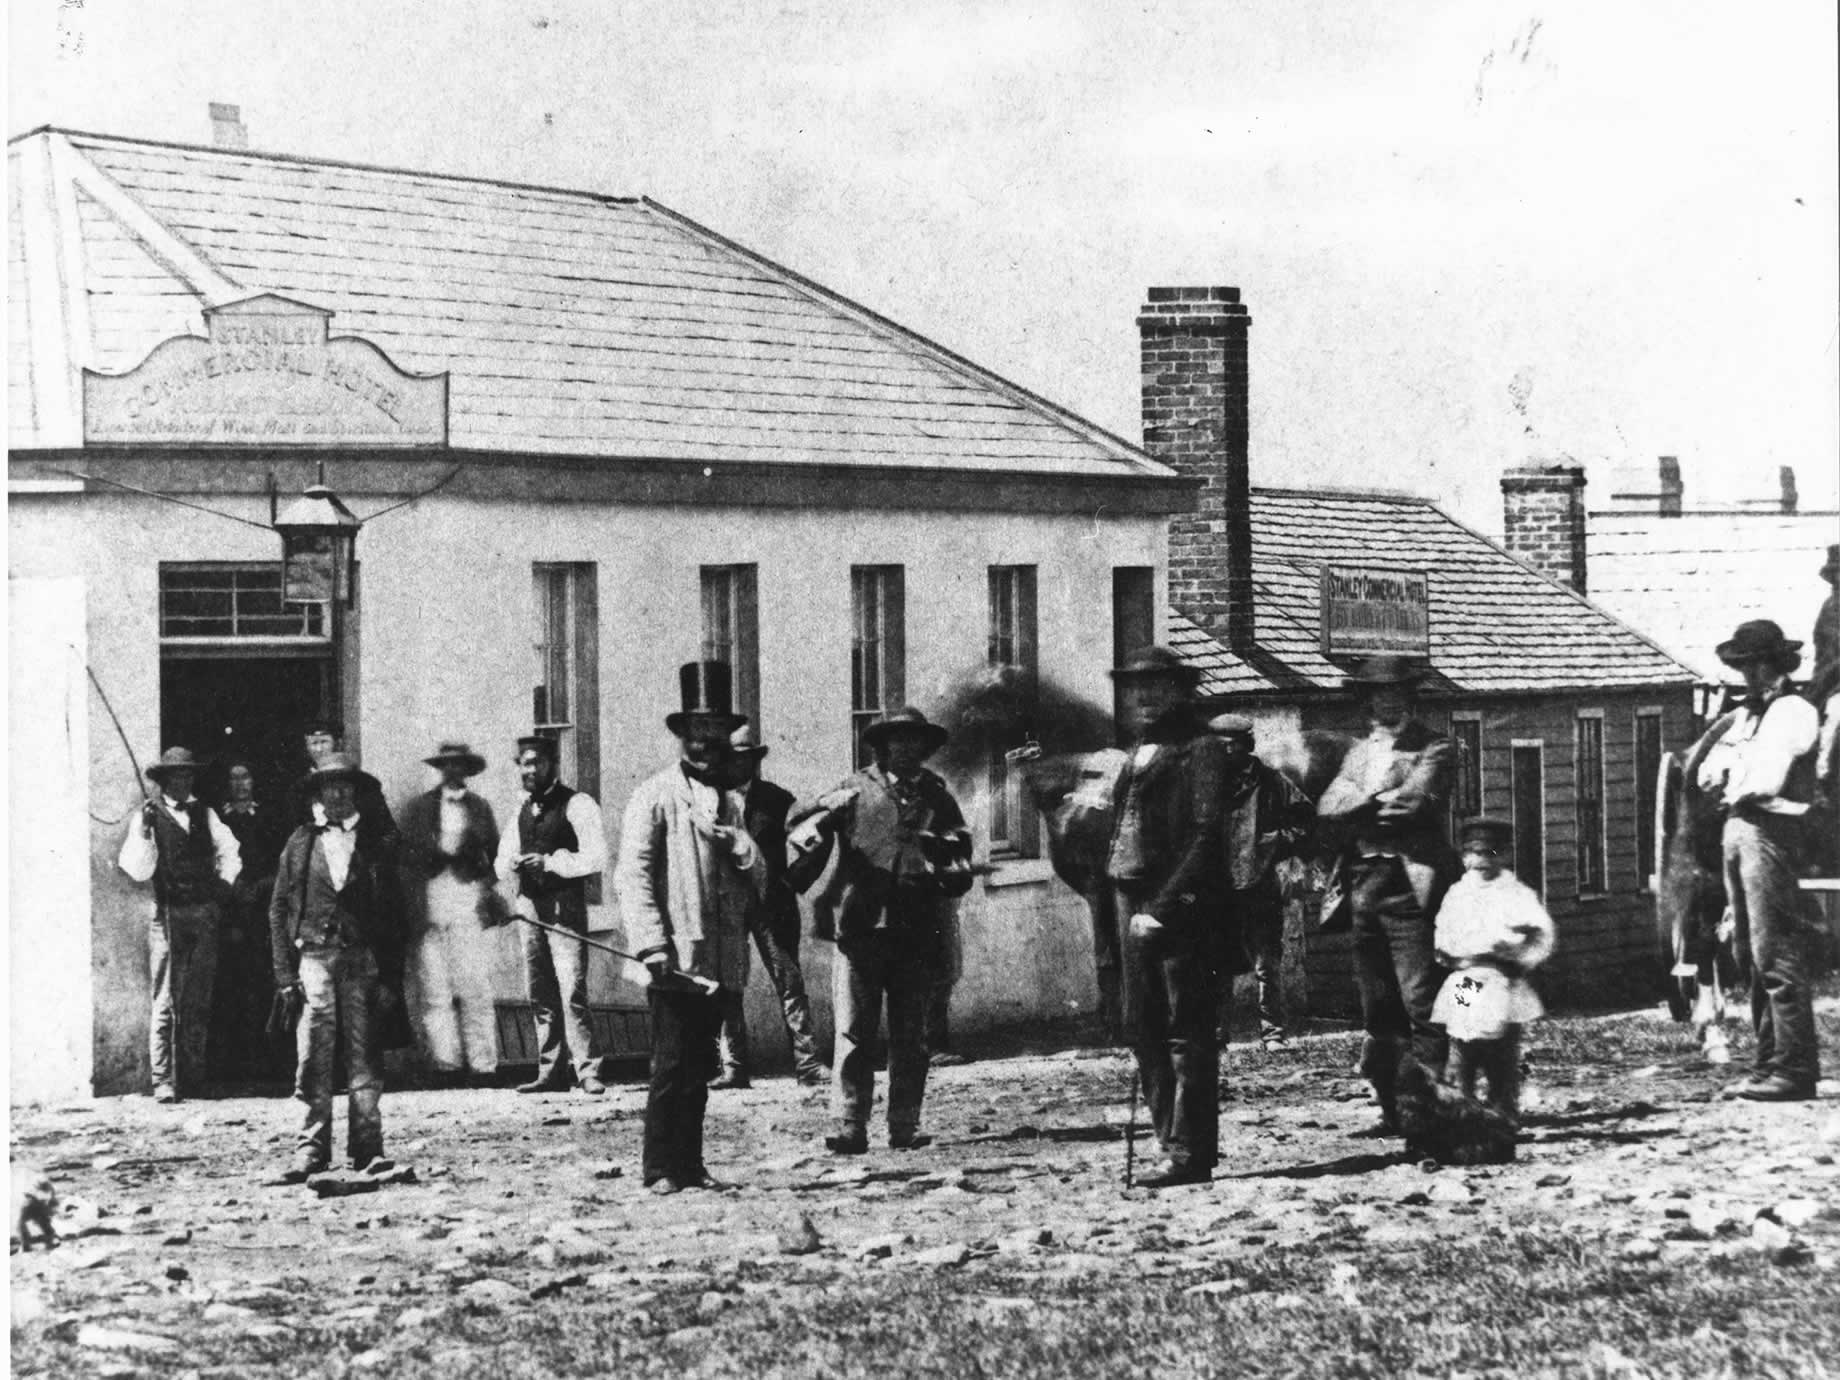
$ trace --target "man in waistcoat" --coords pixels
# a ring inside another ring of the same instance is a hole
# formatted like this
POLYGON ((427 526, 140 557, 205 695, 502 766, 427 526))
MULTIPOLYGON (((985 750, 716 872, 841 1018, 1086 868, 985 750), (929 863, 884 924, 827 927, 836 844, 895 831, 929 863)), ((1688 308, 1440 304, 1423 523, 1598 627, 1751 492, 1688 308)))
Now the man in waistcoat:
POLYGON ((764 908, 768 866, 746 824, 746 793, 733 767, 730 735, 747 720, 732 711, 731 671, 725 663, 704 660, 680 667, 680 709, 664 721, 680 743, 679 759, 635 788, 623 820, 615 885, 632 950, 650 971, 651 1068, 642 1153, 643 1182, 655 1194, 670 1194, 689 1188, 721 1189, 702 1159, 708 1084, 719 1069, 718 1040, 727 997, 746 990, 750 920, 764 908))
MULTIPOLYGON (((780 1002, 782 1017, 791 1045, 796 1077, 803 1086, 822 1086, 830 1073, 817 1053, 809 1003, 799 957, 801 919, 796 895, 786 878, 788 817, 795 798, 788 790, 760 776, 760 765, 768 753, 753 725, 744 723, 730 734, 732 776, 743 798, 744 825, 764 858, 767 874, 764 903, 749 910, 749 925, 756 948, 780 1002)), ((749 1083, 749 1045, 743 989, 723 990, 722 1075, 711 1084, 712 1089, 746 1087, 749 1083)))
POLYGON ((153 884, 155 907, 149 930, 149 965, 151 990, 150 1061, 154 1098, 163 1104, 177 1101, 181 1089, 190 1096, 203 1078, 221 918, 241 868, 239 844, 216 812, 192 796, 199 763, 188 749, 174 746, 144 773, 161 789, 158 799, 148 799, 132 820, 117 863, 134 881, 153 884))
POLYGON ((309 773, 304 785, 319 805, 324 824, 306 824, 295 830, 282 853, 270 907, 270 932, 277 990, 301 1009, 297 1038, 296 1099, 304 1105, 303 1121, 286 1182, 301 1182, 331 1165, 334 1046, 343 1050, 348 1084, 348 1149, 353 1169, 384 1170, 382 1120, 382 1021, 399 1000, 405 947, 399 909, 384 902, 389 862, 372 849, 360 825, 357 802, 359 770, 355 757, 333 752, 309 773))
POLYGON ((593 797, 559 783, 556 739, 537 733, 519 739, 517 763, 525 792, 512 825, 502 835, 497 860, 498 877, 516 882, 518 914, 584 937, 566 939, 533 926, 524 926, 523 945, 528 997, 532 1001, 539 1049, 536 1077, 516 1090, 528 1094, 563 1091, 573 1082, 586 1095, 597 1096, 606 1092, 600 1076, 602 1055, 591 1022, 587 996, 588 965, 586 883, 605 866, 605 842, 601 811, 593 797))
POLYGON ((1725 815, 1722 837, 1725 883, 1739 953, 1749 953, 1752 978, 1751 1003, 1756 1046, 1754 1073, 1729 1093, 1754 1102, 1812 1100, 1820 1073, 1813 1005, 1810 938, 1797 882, 1798 868, 1808 844, 1804 827, 1814 796, 1819 711, 1793 687, 1789 675, 1801 665, 1800 642, 1786 639, 1776 622, 1756 620, 1744 623, 1716 651, 1721 660, 1743 675, 1748 694, 1729 721, 1714 727, 1690 755, 1698 787, 1717 799, 1725 815))
POLYGON ((442 784, 408 802, 402 823, 407 896, 415 903, 412 1021, 419 1046, 438 1080, 489 1080, 496 1072, 498 1056, 496 1013, 490 977, 491 927, 505 912, 494 909, 499 831, 489 802, 467 788, 467 779, 485 770, 485 759, 463 743, 447 743, 424 762, 441 772, 442 784))

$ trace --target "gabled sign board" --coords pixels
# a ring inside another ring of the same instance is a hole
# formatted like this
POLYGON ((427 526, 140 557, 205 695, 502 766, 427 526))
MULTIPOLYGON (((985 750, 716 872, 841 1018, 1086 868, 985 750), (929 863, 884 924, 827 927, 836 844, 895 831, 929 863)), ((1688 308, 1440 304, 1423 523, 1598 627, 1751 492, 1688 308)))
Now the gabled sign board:
POLYGON ((1428 571, 1333 564, 1324 564, 1321 576, 1321 650, 1325 656, 1355 656, 1391 654, 1420 658, 1430 657, 1428 571))
POLYGON ((134 370, 114 376, 83 370, 83 430, 85 444, 347 447, 439 447, 448 440, 448 374, 418 375, 400 370, 379 347, 355 336, 331 336, 329 311, 266 293, 204 310, 207 336, 186 335, 162 341, 134 370))

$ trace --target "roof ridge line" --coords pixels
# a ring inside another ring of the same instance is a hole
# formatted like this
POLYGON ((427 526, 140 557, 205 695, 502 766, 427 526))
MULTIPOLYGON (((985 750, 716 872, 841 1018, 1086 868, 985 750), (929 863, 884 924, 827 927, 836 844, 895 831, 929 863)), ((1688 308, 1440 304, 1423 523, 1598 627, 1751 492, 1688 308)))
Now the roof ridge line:
POLYGON ((8 138, 9 148, 41 134, 56 134, 71 140, 90 140, 110 144, 158 148, 215 155, 226 158, 241 158, 423 178, 550 194, 616 205, 640 205, 645 198, 631 195, 622 196, 583 189, 365 162, 250 149, 227 149, 212 145, 74 130, 48 123, 8 138))
POLYGON ((1293 495, 1302 497, 1369 498, 1395 502, 1404 502, 1435 507, 1435 501, 1427 496, 1407 490, 1367 486, 1349 486, 1327 485, 1308 487, 1289 485, 1270 485, 1255 483, 1249 487, 1254 494, 1293 495))
POLYGON ((946 347, 805 276, 659 202, 645 194, 638 202, 685 230, 742 257, 876 331, 895 336, 911 347, 917 347, 942 365, 1009 396, 1023 406, 1049 414, 1049 419, 1092 440, 1122 449, 1123 458, 1150 477, 1183 478, 1172 468, 1153 458, 1143 448, 946 347))

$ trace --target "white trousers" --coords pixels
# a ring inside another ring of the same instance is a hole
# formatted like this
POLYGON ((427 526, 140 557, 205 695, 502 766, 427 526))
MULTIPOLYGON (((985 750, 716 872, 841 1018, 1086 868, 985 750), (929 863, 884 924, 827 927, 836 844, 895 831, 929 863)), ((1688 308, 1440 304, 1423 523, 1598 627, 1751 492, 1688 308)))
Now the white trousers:
POLYGON ((485 1074, 496 1072, 498 1055, 495 1003, 490 981, 490 934, 478 923, 479 885, 458 881, 446 872, 427 883, 427 929, 419 944, 412 967, 411 1013, 417 1041, 434 1067, 445 1072, 466 1069, 485 1074))

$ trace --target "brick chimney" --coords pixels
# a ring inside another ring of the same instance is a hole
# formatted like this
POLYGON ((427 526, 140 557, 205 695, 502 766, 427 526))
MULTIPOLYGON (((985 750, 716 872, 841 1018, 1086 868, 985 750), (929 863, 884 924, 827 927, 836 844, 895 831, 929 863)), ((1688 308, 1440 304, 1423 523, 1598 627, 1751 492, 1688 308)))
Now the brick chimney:
POLYGON ((1660 489, 1657 512, 1662 516, 1681 516, 1684 490, 1678 458, 1673 456, 1659 456, 1659 479, 1660 489))
POLYGON ((1503 493, 1505 544, 1510 553, 1546 575, 1582 593, 1586 592, 1586 523, 1584 501, 1585 475, 1583 466, 1560 464, 1535 465, 1508 468, 1500 481, 1503 493))
POLYGON ((1202 482, 1195 512, 1174 516, 1170 523, 1169 588, 1171 602, 1224 645, 1237 650, 1249 649, 1254 641, 1249 482, 1248 349, 1250 317, 1236 287, 1151 287, 1138 321, 1141 343, 1143 446, 1153 457, 1202 482))
POLYGON ((209 110, 215 148, 243 150, 249 147, 247 132, 241 120, 240 106, 210 101, 209 110))

